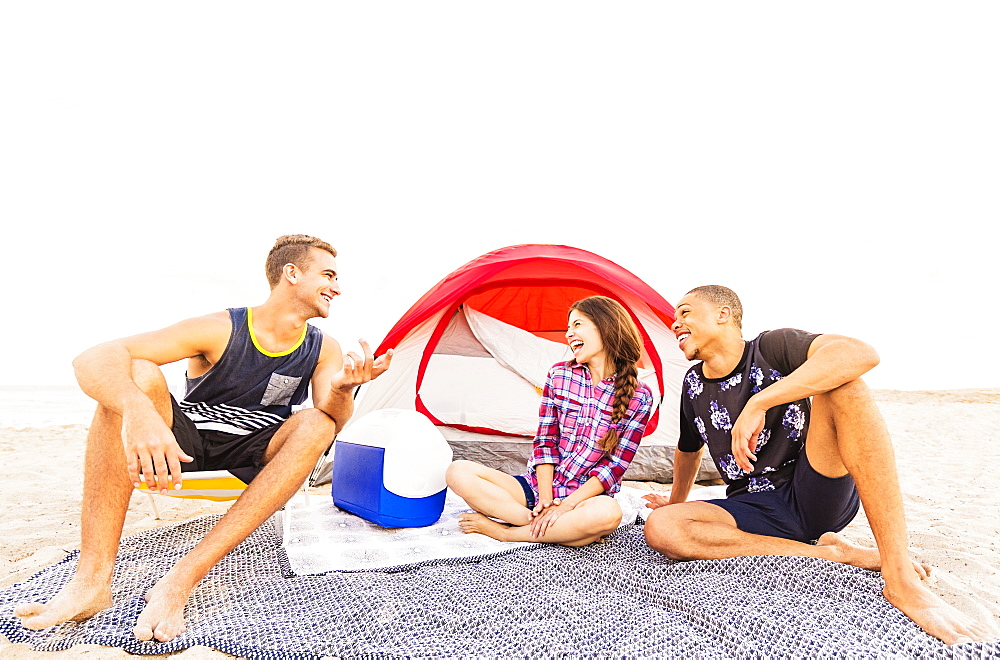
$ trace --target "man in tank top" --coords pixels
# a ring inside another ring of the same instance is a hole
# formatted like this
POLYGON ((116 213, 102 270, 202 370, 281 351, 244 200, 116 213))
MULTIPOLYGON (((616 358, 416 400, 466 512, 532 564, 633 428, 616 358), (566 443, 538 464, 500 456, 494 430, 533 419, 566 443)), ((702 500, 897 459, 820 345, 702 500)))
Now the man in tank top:
POLYGON ((85 462, 81 549, 75 575, 47 604, 21 604, 15 611, 26 628, 40 629, 66 621, 85 619, 110 606, 112 572, 130 495, 143 478, 150 489, 180 488, 185 470, 228 469, 250 485, 203 540, 167 572, 150 590, 134 631, 139 640, 169 641, 185 630, 183 608, 193 589, 212 567, 283 505, 295 493, 353 412, 353 393, 357 386, 381 375, 389 366, 392 350, 375 360, 368 344, 361 340, 361 353, 343 353, 338 342, 307 323, 308 319, 328 316, 331 302, 340 292, 335 249, 320 239, 303 235, 280 236, 266 259, 265 269, 272 292, 263 304, 250 308, 233 309, 183 321, 163 329, 101 344, 84 352, 73 363, 81 389, 99 403, 88 435, 85 462), (171 397, 159 366, 187 358, 186 396, 179 402, 171 397), (292 407, 304 401, 311 386, 313 407, 292 413, 292 407))
POLYGON ((925 630, 949 644, 989 638, 989 629, 952 607, 923 584, 930 569, 910 560, 901 496, 889 434, 862 376, 880 361, 873 348, 856 339, 785 329, 765 332, 749 342, 742 339, 742 305, 733 290, 718 286, 703 286, 690 291, 678 303, 673 330, 687 359, 701 361, 688 370, 681 389, 680 438, 674 456, 674 481, 669 498, 657 494, 645 496, 653 510, 644 528, 648 545, 675 560, 716 559, 739 556, 774 555, 818 557, 882 572, 886 598, 925 630), (706 445, 728 488, 726 499, 687 502, 706 445), (838 534, 854 517, 863 502, 878 549, 862 548, 838 534))

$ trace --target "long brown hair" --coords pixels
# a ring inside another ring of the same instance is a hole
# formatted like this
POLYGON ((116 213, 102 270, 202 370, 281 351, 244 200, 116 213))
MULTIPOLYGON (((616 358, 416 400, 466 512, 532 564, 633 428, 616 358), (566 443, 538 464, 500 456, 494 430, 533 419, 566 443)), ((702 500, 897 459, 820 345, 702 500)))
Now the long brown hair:
POLYGON ((575 302, 570 308, 570 312, 576 310, 592 321, 600 334, 605 352, 615 371, 615 394, 612 410, 611 426, 601 441, 601 449, 609 455, 618 445, 619 439, 616 426, 624 418, 638 385, 638 373, 637 364, 641 357, 642 339, 640 332, 626 309, 619 302, 604 296, 592 296, 575 302))

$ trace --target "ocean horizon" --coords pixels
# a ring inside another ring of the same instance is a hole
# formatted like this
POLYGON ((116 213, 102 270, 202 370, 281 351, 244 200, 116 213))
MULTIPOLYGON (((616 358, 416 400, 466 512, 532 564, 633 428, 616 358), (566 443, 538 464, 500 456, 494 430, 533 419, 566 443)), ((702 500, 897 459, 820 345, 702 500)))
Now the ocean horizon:
MULTIPOLYGON (((51 426, 78 425, 89 426, 95 410, 96 402, 85 394, 75 385, 27 386, 8 386, 0 385, 0 428, 39 428, 51 426)), ((938 390, 958 394, 974 392, 998 392, 995 388, 967 388, 963 389, 938 390)), ((906 390, 878 390, 874 391, 897 391, 902 392, 906 390)))
POLYGON ((31 428, 80 424, 89 426, 95 410, 96 402, 87 396, 76 386, 0 386, 0 428, 31 428))

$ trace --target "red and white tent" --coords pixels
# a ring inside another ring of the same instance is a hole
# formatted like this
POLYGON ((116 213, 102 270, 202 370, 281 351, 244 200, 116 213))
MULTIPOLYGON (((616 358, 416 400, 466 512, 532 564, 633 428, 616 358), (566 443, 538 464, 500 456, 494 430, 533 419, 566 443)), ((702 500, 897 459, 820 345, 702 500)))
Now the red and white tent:
MULTIPOLYGON (((361 389, 353 419, 380 408, 416 409, 436 424, 454 449, 455 458, 466 458, 518 475, 524 471, 536 428, 540 394, 549 366, 571 357, 564 338, 570 304, 589 295, 603 295, 618 300, 630 313, 642 334, 644 345, 639 376, 652 388, 657 406, 627 479, 671 481, 672 455, 676 444, 680 382, 690 364, 679 350, 671 328, 675 309, 659 293, 626 269, 594 253, 568 246, 531 244, 503 248, 474 259, 444 278, 403 314, 378 347, 376 355, 395 348, 391 369, 361 389)), ((701 478, 715 476, 713 466, 706 460, 701 478)), ((329 468, 319 473, 319 482, 328 478, 329 468)))

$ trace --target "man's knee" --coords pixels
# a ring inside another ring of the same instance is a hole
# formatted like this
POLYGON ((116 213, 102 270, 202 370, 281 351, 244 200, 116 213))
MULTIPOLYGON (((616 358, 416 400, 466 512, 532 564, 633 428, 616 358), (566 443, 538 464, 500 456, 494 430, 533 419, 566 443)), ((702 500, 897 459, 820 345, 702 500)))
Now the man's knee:
MULTIPOLYGON (((164 376, 158 365, 148 360, 135 359, 131 360, 131 377, 136 386, 150 399, 158 413, 169 427, 172 423, 172 409, 169 390, 164 376)), ((93 422, 94 426, 121 426, 121 416, 102 404, 98 403, 93 422)))
POLYGON ((681 509, 681 505, 669 505, 654 510, 648 518, 644 526, 644 532, 647 544, 652 548, 671 559, 680 561, 694 558, 691 552, 691 543, 692 539, 689 528, 692 521, 681 509))
POLYGON ((131 373, 133 382, 144 392, 149 395, 165 394, 169 391, 166 384, 166 380, 159 366, 149 360, 139 359, 133 359, 131 362, 131 373))
POLYGON ((336 422, 323 411, 316 408, 305 408, 293 414, 289 420, 292 424, 292 432, 303 430, 305 435, 314 440, 316 445, 321 447, 320 451, 325 451, 333 441, 337 431, 336 422))
POLYGON ((856 409, 859 404, 873 403, 874 401, 871 391, 861 377, 847 382, 829 391, 815 396, 826 398, 833 407, 845 410, 856 409))
POLYGON ((305 408, 293 414, 275 433, 268 444, 262 459, 264 464, 268 464, 280 453, 291 447, 289 452, 317 458, 332 445, 336 434, 336 422, 321 410, 314 408, 305 408))

